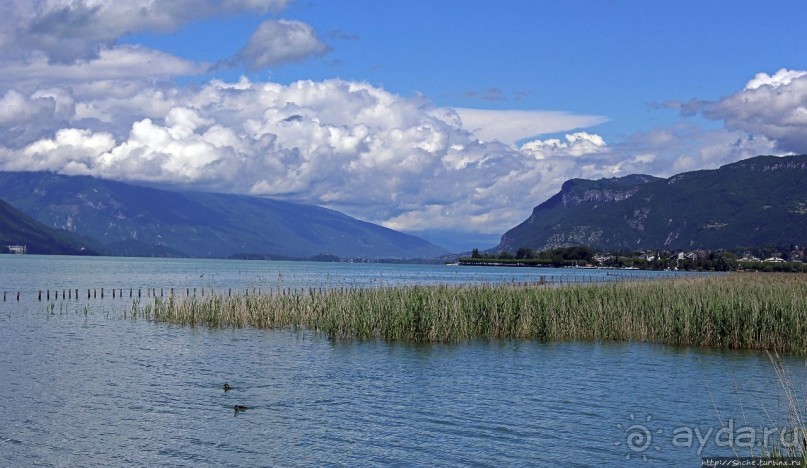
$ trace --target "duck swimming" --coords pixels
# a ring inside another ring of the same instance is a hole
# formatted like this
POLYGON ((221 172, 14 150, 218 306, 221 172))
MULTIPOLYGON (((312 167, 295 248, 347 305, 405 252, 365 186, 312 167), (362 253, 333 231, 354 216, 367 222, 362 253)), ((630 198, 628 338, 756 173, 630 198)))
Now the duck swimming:
POLYGON ((249 408, 243 405, 234 405, 234 412, 237 413, 242 412, 248 409, 249 408))
POLYGON ((226 392, 232 389, 232 387, 227 383, 225 383, 223 387, 223 390, 226 392))

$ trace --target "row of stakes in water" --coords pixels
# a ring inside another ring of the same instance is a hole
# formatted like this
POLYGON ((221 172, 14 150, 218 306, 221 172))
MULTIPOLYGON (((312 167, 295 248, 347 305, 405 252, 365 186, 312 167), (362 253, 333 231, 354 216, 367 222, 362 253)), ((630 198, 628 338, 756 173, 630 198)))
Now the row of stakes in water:
MULTIPOLYGON (((37 297, 38 302, 44 301, 57 300, 61 297, 62 300, 77 300, 81 297, 79 289, 74 289, 52 290, 38 290, 37 297)), ((107 290, 101 288, 99 289, 87 289, 86 299, 103 299, 109 296, 110 290, 112 299, 119 298, 125 298, 127 295, 126 290, 122 288, 118 288, 107 290)), ((150 288, 145 290, 145 297, 151 298, 162 297, 166 297, 166 288, 150 288)), ((4 291, 3 294, 3 301, 6 302, 12 300, 20 301, 21 293, 4 291)), ((206 289, 196 288, 185 288, 185 297, 196 296, 198 292, 204 297, 206 293, 206 289)), ((128 291, 128 298, 142 298, 144 295, 144 289, 138 289, 130 288, 128 291)), ((277 294, 290 294, 297 291, 290 288, 278 288, 277 294)), ((175 296, 175 290, 173 287, 167 290, 167 296, 175 296)), ((252 288, 252 294, 261 294, 261 289, 252 288)), ((232 297, 233 291, 230 287, 227 292, 228 297, 232 297)), ((250 288, 244 289, 244 295, 250 295, 250 288)), ((215 295, 215 290, 210 288, 209 295, 211 296, 215 295)), ((313 291, 310 287, 308 291, 313 291)), ((276 291, 272 290, 270 292, 274 293, 276 291)))
MULTIPOLYGON (((42 300, 49 301, 53 299, 71 300, 80 298, 80 289, 51 290, 38 290, 37 300, 41 302, 42 300)), ((539 281, 524 283, 539 285, 565 283, 602 282, 603 278, 588 277, 588 281, 582 277, 556 277, 546 278, 542 275, 539 281)), ((270 294, 293 294, 318 291, 322 292, 323 288, 304 288, 300 289, 286 288, 271 289, 270 294)), ((87 289, 86 298, 90 299, 105 298, 109 293, 103 288, 99 289, 87 289)), ((166 297, 166 288, 147 288, 144 295, 149 298, 166 297)), ((11 293, 3 291, 3 302, 13 300, 20 301, 21 292, 11 293)), ((197 292, 201 292, 201 296, 205 296, 206 290, 202 288, 185 288, 185 297, 196 296, 197 292)), ((124 288, 114 288, 110 290, 112 298, 125 298, 127 294, 124 288)), ((138 289, 128 288, 128 298, 143 298, 143 288, 138 289)), ((171 288, 167 291, 169 296, 175 296, 175 288, 171 288)), ((252 288, 252 294, 261 294, 261 289, 252 288)), ((621 279, 641 279, 637 277, 625 275, 621 279)), ((208 289, 210 296, 215 295, 215 289, 208 289)), ((232 296, 233 291, 230 287, 227 292, 228 297, 232 296)), ((251 292, 248 287, 243 293, 248 296, 251 292)))

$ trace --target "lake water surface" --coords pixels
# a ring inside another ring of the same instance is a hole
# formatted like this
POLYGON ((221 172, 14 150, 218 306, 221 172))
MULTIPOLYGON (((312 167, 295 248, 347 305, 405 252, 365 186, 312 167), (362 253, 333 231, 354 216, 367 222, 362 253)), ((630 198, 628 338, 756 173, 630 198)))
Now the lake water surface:
MULTIPOLYGON (((21 301, 0 302, 0 466, 175 466, 440 465, 691 466, 700 464, 700 455, 750 455, 747 436, 782 424, 784 401, 766 354, 677 348, 647 344, 615 343, 544 343, 529 341, 476 341, 459 344, 408 344, 376 342, 335 342, 313 333, 271 330, 190 328, 121 318, 126 300, 58 300, 54 309, 34 298, 39 289, 185 288, 214 289, 369 286, 387 284, 534 281, 542 275, 606 275, 604 271, 455 267, 419 265, 361 265, 234 261, 1 256, 0 273, 3 291, 22 291, 21 301), (247 411, 234 413, 235 404, 248 406, 247 411), (235 388, 224 393, 224 381, 235 388)), ((787 359, 801 398, 805 376, 803 359, 787 359)))

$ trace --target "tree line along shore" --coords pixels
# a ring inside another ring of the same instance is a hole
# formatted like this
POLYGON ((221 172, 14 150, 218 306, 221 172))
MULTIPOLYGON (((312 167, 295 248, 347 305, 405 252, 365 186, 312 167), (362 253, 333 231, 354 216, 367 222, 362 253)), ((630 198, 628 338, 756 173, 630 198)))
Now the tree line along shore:
POLYGON ((496 252, 481 252, 474 248, 469 257, 459 257, 457 264, 471 266, 571 267, 600 268, 623 268, 648 270, 701 271, 807 272, 807 250, 797 245, 789 246, 772 246, 753 248, 740 248, 729 250, 715 250, 697 249, 689 251, 672 251, 657 249, 633 251, 600 252, 585 246, 558 248, 539 251, 527 248, 519 248, 514 254, 506 251, 496 252))

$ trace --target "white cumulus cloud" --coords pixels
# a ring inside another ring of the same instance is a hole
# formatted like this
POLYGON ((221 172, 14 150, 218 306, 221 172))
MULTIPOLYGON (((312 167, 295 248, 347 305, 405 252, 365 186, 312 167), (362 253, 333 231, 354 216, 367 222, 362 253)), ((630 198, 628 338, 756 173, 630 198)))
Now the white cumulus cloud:
POLYGON ((288 20, 265 20, 252 35, 246 45, 238 54, 236 60, 246 64, 249 69, 254 70, 262 69, 271 66, 300 61, 311 56, 325 53, 328 49, 326 45, 319 40, 313 27, 300 21, 288 20))
POLYGON ((565 141, 558 139, 549 139, 543 140, 539 139, 528 142, 521 146, 521 151, 531 155, 538 159, 543 159, 554 156, 579 156, 596 153, 603 153, 608 151, 607 146, 604 140, 601 136, 584 132, 577 132, 564 135, 565 141))
POLYGON ((757 89, 763 86, 768 86, 772 88, 789 85, 792 81, 807 75, 807 71, 793 70, 784 69, 784 68, 771 75, 763 72, 756 74, 754 78, 747 83, 744 89, 746 91, 757 89))
MULTIPOLYGON (((337 80, 296 82, 286 85, 242 79, 237 82, 212 81, 196 89, 142 85, 112 89, 104 82, 73 87, 45 101, 47 112, 55 113, 56 101, 73 104, 63 120, 51 122, 51 134, 0 150, 0 168, 8 170, 51 170, 69 174, 88 174, 113 179, 184 185, 189 187, 285 198, 332 207, 363 219, 406 230, 450 228, 484 232, 498 232, 519 220, 544 193, 543 177, 548 174, 553 185, 562 183, 575 164, 541 162, 500 141, 483 141, 465 128, 455 110, 437 107, 420 97, 405 98, 366 83, 337 80)), ((17 93, 7 98, 16 102, 30 102, 34 96, 17 93)), ((573 137, 596 142, 596 136, 577 134, 573 137)))
MULTIPOLYGON (((527 217, 532 208, 556 192, 564 181, 574 177, 596 178, 641 173, 664 176, 687 170, 710 168, 751 156, 774 153, 781 141, 771 134, 731 128, 705 131, 689 123, 660 128, 612 144, 594 132, 574 130, 604 119, 563 113, 564 120, 550 122, 552 114, 516 112, 515 122, 530 121, 528 127, 484 133, 485 117, 494 119, 508 113, 481 111, 475 128, 468 125, 467 109, 440 108, 422 97, 406 98, 367 83, 341 80, 297 81, 287 85, 269 82, 213 80, 190 88, 143 80, 110 80, 78 81, 28 92, 10 91, 0 96, 0 170, 45 170, 216 191, 275 197, 326 206, 366 220, 404 231, 502 233, 527 217), (537 131, 566 132, 562 138, 536 139, 517 148, 512 144, 537 131)), ((778 89, 794 94, 804 77, 796 77, 778 89)), ((739 94, 769 91, 769 84, 739 94)), ((782 117, 761 115, 775 124, 782 117)), ((731 103, 733 95, 720 104, 731 103)))
POLYGON ((44 97, 27 96, 15 90, 8 90, 0 99, 0 126, 6 126, 24 123, 51 117, 55 111, 55 104, 54 100, 44 97))
POLYGON ((203 74, 210 69, 209 65, 196 63, 162 52, 139 46, 125 45, 99 51, 97 57, 68 64, 49 62, 44 55, 38 54, 24 60, 7 64, 3 68, 4 72, 0 78, 0 85, 13 86, 20 89, 35 89, 44 85, 63 85, 69 82, 84 84, 113 80, 130 82, 137 79, 166 79, 172 77, 203 74))
POLYGON ((775 141, 779 151, 799 153, 807 153, 807 72, 783 69, 771 76, 763 73, 758 75, 748 83, 744 89, 716 102, 702 104, 702 114, 708 118, 723 121, 727 129, 736 130, 775 141))
POLYGON ((26 57, 33 51, 43 52, 51 62, 66 63, 97 58, 100 51, 113 46, 119 38, 128 34, 144 31, 165 33, 177 30, 181 26, 191 21, 223 14, 250 11, 262 13, 281 10, 287 5, 287 0, 97 0, 4 0, 0 5, 0 55, 17 58, 26 57))

